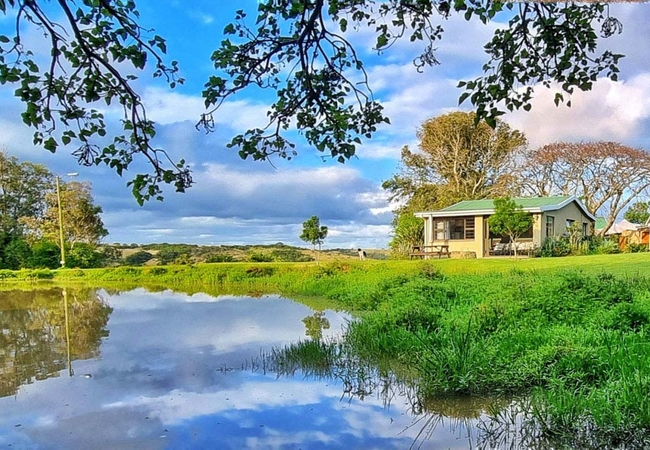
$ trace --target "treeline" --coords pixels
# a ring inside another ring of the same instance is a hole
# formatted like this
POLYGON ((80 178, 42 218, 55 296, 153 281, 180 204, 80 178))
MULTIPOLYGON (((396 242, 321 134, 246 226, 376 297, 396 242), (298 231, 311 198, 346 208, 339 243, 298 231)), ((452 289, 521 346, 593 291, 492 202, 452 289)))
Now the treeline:
POLYGON ((61 266, 61 238, 59 234, 62 228, 66 267, 77 267, 86 268, 102 266, 115 257, 110 248, 100 249, 99 241, 108 234, 100 217, 101 207, 94 204, 89 183, 69 182, 59 179, 59 190, 57 194, 57 176, 50 172, 45 166, 21 161, 0 151, 0 268, 7 269, 34 268, 56 268, 61 266), (59 221, 59 216, 63 217, 63 228, 59 221))
MULTIPOLYGON (((119 261, 113 261, 113 265, 119 264, 132 266, 149 265, 163 265, 174 264, 178 265, 200 263, 257 262, 308 262, 314 260, 312 252, 303 248, 290 246, 280 242, 275 244, 257 245, 232 245, 206 246, 187 244, 170 244, 166 243, 154 244, 114 244, 110 246, 112 253, 120 253, 124 257, 119 261)), ((356 249, 329 249, 322 251, 321 256, 325 258, 337 259, 358 258, 358 253, 356 249)), ((386 252, 368 250, 367 257, 371 259, 386 259, 386 252)))

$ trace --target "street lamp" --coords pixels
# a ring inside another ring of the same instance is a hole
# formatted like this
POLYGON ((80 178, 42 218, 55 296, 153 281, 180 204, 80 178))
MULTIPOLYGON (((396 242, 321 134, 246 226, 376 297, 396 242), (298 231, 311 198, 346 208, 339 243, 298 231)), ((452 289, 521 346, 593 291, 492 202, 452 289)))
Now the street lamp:
MULTIPOLYGON (((62 209, 60 191, 60 176, 56 176, 56 188, 58 207, 59 229, 60 239, 61 261, 60 259, 61 268, 65 268, 65 258, 64 237, 64 233, 62 215, 63 217, 62 209)), ((68 177, 74 177, 78 175, 78 173, 69 173, 65 175, 68 177)))

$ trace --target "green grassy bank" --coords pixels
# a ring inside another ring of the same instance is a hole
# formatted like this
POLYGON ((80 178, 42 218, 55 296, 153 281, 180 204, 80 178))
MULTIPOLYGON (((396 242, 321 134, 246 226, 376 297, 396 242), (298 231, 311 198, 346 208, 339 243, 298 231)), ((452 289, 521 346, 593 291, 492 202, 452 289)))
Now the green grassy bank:
POLYGON ((531 395, 526 412, 547 435, 567 435, 573 444, 595 442, 611 445, 633 446, 650 433, 650 277, 650 253, 539 259, 446 260, 395 262, 352 261, 321 264, 253 264, 249 263, 84 270, 2 274, 6 287, 21 282, 46 279, 50 282, 105 286, 114 284, 178 289, 186 292, 229 293, 280 293, 290 296, 310 296, 324 299, 323 307, 342 308, 357 312, 362 319, 350 326, 348 339, 366 358, 391 359, 418 372, 425 395, 531 395))

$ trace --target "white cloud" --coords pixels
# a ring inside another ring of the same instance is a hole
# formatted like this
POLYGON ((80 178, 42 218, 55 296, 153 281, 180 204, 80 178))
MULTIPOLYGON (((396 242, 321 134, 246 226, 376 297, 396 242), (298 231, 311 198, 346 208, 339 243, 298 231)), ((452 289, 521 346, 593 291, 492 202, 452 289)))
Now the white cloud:
MULTIPOLYGON (((182 94, 162 88, 154 87, 147 87, 143 95, 143 101, 147 108, 148 118, 160 124, 170 124, 187 121, 196 124, 202 114, 207 112, 202 97, 182 94)), ((267 104, 245 100, 225 101, 214 115, 215 125, 226 125, 234 130, 243 130, 265 126, 267 122, 266 112, 268 108, 267 104)), ((198 132, 194 127, 187 128, 194 133, 198 132)))
POLYGON ((539 86, 537 88, 532 110, 528 112, 520 111, 507 115, 506 120, 513 126, 525 132, 533 148, 547 143, 564 140, 568 141, 591 140, 607 140, 631 143, 643 132, 643 121, 650 117, 650 73, 634 76, 630 81, 613 82, 607 79, 600 79, 594 86, 592 90, 587 92, 577 91, 570 98, 572 104, 570 108, 563 105, 556 107, 553 100, 556 91, 539 86))

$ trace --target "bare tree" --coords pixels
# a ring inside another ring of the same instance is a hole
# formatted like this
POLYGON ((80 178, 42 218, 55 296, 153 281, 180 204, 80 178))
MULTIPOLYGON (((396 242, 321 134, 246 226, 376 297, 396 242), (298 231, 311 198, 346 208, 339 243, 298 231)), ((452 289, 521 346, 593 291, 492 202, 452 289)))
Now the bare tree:
POLYGON ((604 234, 613 224, 618 216, 629 204, 650 187, 650 154, 643 149, 629 147, 619 143, 598 141, 600 142, 574 143, 559 142, 546 145, 530 152, 527 156, 527 167, 522 174, 522 189, 525 194, 544 196, 551 195, 576 195, 592 214, 605 217, 606 225, 599 233, 604 234))

